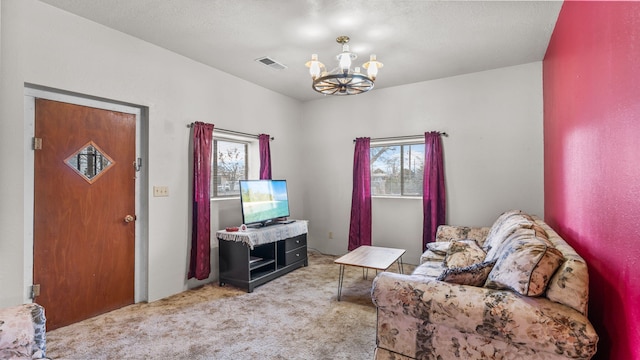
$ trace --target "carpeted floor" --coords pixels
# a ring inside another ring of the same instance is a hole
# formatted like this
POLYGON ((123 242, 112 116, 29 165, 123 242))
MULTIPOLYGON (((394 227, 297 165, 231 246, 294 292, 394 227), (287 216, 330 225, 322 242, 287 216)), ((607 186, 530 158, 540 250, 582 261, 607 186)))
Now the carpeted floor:
MULTIPOLYGON (((361 268, 346 267, 341 302, 336 301, 339 267, 332 262, 337 258, 309 251, 309 267, 303 267, 259 287, 250 294, 231 286, 220 287, 215 283, 151 303, 136 304, 65 327, 47 332, 47 355, 53 359, 308 359, 372 359, 375 346, 375 306, 371 303, 370 288, 375 271, 369 270, 368 280, 363 279, 361 268)), ((405 264, 405 273, 410 273, 413 267, 405 264)), ((397 272, 397 266, 393 265, 389 270, 397 272)))

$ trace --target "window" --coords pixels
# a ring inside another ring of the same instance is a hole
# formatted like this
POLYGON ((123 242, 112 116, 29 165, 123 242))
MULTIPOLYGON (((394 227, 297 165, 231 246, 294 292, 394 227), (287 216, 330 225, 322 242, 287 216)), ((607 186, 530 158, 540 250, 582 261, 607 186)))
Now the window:
POLYGON ((372 196, 422 196, 424 165, 424 143, 420 144, 389 144, 381 146, 371 146, 370 150, 371 178, 371 192, 372 196))
POLYGON ((244 180, 248 178, 248 143, 246 142, 214 138, 213 142, 212 173, 211 197, 228 197, 239 196, 240 193, 238 180, 244 180))

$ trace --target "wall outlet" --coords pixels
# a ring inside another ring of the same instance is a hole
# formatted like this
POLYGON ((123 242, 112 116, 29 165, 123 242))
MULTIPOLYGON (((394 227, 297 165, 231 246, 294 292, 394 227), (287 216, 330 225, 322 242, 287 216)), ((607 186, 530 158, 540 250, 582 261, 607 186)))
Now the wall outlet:
POLYGON ((329 232, 329 236, 328 234, 329 239, 333 239, 334 237, 333 236, 333 232, 329 232))
POLYGON ((153 189, 153 196, 156 197, 168 197, 169 195, 169 193, 168 186, 154 186, 153 189))

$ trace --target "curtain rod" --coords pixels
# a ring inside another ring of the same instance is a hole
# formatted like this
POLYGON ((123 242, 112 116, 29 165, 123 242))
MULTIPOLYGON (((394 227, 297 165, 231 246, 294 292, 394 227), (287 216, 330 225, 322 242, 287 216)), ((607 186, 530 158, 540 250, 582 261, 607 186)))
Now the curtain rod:
MULTIPOLYGON (((225 134, 234 135, 238 135, 250 137, 259 138, 259 135, 251 134, 237 131, 224 129, 222 128, 218 128, 214 127, 214 132, 217 131, 225 134)), ((188 128, 192 128, 194 124, 195 123, 186 124, 188 128)), ((270 136, 270 140, 274 140, 274 136, 270 136)))
MULTIPOLYGON (((421 137, 424 137, 424 134, 420 135, 413 135, 403 136, 391 137, 375 138, 371 138, 370 141, 387 141, 402 140, 413 139, 417 139, 421 137)), ((442 136, 446 137, 450 136, 445 132, 439 132, 442 136)), ((356 139, 352 140, 355 144, 356 140, 356 139)))

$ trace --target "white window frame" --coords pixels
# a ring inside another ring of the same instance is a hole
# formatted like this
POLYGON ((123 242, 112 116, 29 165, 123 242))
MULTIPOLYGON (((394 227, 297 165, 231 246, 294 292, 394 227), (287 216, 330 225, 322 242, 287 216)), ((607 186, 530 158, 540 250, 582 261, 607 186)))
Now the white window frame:
MULTIPOLYGON (((254 137, 240 135, 221 133, 216 133, 215 129, 214 127, 213 138, 214 141, 226 141, 244 143, 247 145, 246 161, 247 171, 247 179, 257 179, 259 176, 259 170, 260 164, 258 139, 254 137)), ((213 191, 211 194, 211 199, 216 200, 224 200, 239 199, 240 195, 224 196, 214 196, 213 191)), ((212 174, 214 173, 214 167, 217 163, 216 155, 214 152, 214 147, 212 143, 212 174)), ((210 186, 213 188, 215 179, 212 177, 210 186)))
MULTIPOLYGON (((410 145, 420 145, 424 146, 425 143, 423 135, 418 137, 414 137, 398 140, 399 139, 381 140, 372 140, 370 143, 370 152, 372 148, 386 146, 401 146, 399 147, 410 145)), ((422 199, 424 194, 416 195, 406 195, 402 194, 404 186, 404 177, 402 169, 402 159, 401 161, 401 168, 400 172, 401 178, 401 194, 394 194, 374 195, 372 191, 372 198, 383 198, 406 199, 422 199)))

